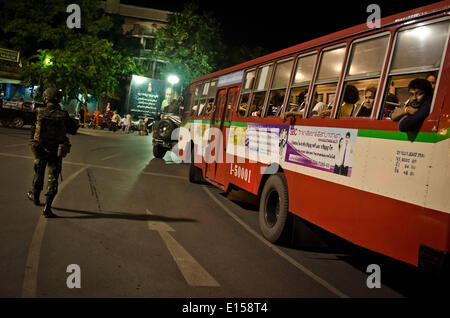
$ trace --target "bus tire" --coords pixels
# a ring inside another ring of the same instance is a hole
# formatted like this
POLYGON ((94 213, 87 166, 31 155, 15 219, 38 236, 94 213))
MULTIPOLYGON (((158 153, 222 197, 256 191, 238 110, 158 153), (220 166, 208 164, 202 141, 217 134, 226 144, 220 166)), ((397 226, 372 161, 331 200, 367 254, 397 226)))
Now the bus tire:
POLYGON ((289 237, 291 229, 291 223, 292 217, 288 210, 289 206, 288 189, 286 179, 283 173, 277 173, 270 176, 265 184, 260 197, 259 216, 259 222, 260 228, 265 238, 272 243, 280 243, 286 241, 289 237))

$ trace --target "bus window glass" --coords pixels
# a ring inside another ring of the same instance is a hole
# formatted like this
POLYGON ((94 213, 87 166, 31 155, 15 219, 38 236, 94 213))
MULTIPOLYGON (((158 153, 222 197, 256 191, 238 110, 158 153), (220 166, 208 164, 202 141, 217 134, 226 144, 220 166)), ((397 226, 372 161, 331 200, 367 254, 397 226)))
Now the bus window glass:
POLYGON ((263 92, 258 92, 253 94, 252 101, 249 113, 249 115, 254 116, 260 116, 261 113, 264 105, 265 95, 266 97, 266 93, 265 91, 263 92))
POLYGON ((311 81, 314 68, 317 56, 317 54, 313 54, 313 55, 302 57, 298 59, 296 71, 293 82, 293 86, 296 85, 307 82, 311 81))
POLYGON ((253 89, 256 91, 262 91, 267 89, 268 84, 269 80, 272 70, 273 65, 267 65, 258 69, 257 79, 256 82, 256 87, 253 89))
POLYGON ((228 98, 227 104, 226 111, 225 121, 230 121, 231 118, 232 108, 234 104, 234 100, 235 100, 237 94, 230 92, 228 98))
POLYGON ((217 89, 217 79, 216 81, 212 81, 210 84, 209 90, 208 93, 208 99, 212 99, 214 100, 217 89))
POLYGON ((246 111, 247 111, 249 100, 249 98, 250 94, 248 93, 246 94, 242 94, 240 98, 236 112, 239 116, 245 116, 246 111))
POLYGON ((286 112, 289 113, 294 113, 299 116, 302 117, 304 116, 304 111, 307 105, 308 95, 308 90, 309 86, 303 86, 301 87, 295 87, 291 89, 291 91, 288 103, 286 108, 286 112))
POLYGON ((338 118, 345 117, 370 117, 374 108, 376 95, 379 83, 379 79, 385 59, 387 48, 389 41, 389 35, 387 35, 352 44, 351 53, 344 88, 341 95, 341 99, 339 103, 338 118))
POLYGON ((379 78, 374 78, 374 79, 351 81, 346 82, 344 87, 340 105, 338 117, 370 117, 374 108, 374 104, 378 86, 379 78))
POLYGON ((389 36, 386 35, 382 37, 362 42, 357 43, 353 45, 351 55, 351 65, 348 71, 348 76, 353 76, 373 74, 379 76, 381 72, 386 53, 387 46, 389 41, 389 36))
POLYGON ((322 55, 315 86, 313 92, 309 109, 309 116, 315 116, 328 117, 330 116, 334 105, 336 93, 337 85, 342 70, 346 47, 340 47, 332 50, 324 51, 322 55))
POLYGON ((411 29, 404 30, 398 33, 391 69, 391 73, 398 73, 404 71, 427 69, 439 69, 444 48, 449 35, 448 31, 449 27, 449 21, 444 22, 421 26, 411 29))
MULTIPOLYGON (((408 105, 409 101, 409 93, 408 86, 411 81, 418 78, 422 79, 426 79, 431 82, 430 79, 432 77, 437 80, 438 72, 424 72, 422 73, 417 73, 401 75, 390 76, 387 83, 387 87, 386 91, 384 95, 383 104, 382 110, 379 116, 380 119, 384 119, 391 120, 390 116, 393 111, 398 107, 402 107, 408 105)), ((433 91, 434 94, 434 88, 433 91)))
POLYGON ((244 91, 248 91, 252 89, 253 87, 254 82, 255 78, 255 72, 254 70, 246 73, 242 90, 244 91))
POLYGON ((332 84, 327 84, 317 85, 314 90, 312 97, 310 111, 310 116, 317 116, 328 117, 331 115, 331 111, 334 104, 335 95, 337 87, 337 82, 332 84))
POLYGON ((304 118, 304 111, 308 103, 308 91, 310 82, 312 78, 313 73, 317 57, 317 53, 309 56, 299 57, 297 61, 296 72, 292 83, 292 87, 290 91, 289 99, 286 108, 286 113, 299 116, 304 118))
POLYGON ((198 115, 199 104, 200 94, 201 84, 200 84, 196 86, 193 99, 194 103, 192 109, 191 108, 192 114, 194 116, 198 115))
POLYGON ((432 101, 435 87, 445 48, 448 44, 450 21, 446 21, 424 25, 420 25, 404 30, 399 31, 396 42, 391 65, 383 99, 383 106, 378 115, 379 119, 390 120, 391 113, 398 107, 408 106, 409 102, 409 92, 408 87, 410 82, 415 79, 425 79, 429 81, 432 87, 432 96, 430 96, 430 104, 432 101))
POLYGON ((342 69, 345 53, 345 48, 343 47, 327 51, 325 51, 322 56, 321 63, 319 67, 319 70, 317 78, 318 81, 328 81, 332 80, 334 81, 338 81, 342 69))
POLYGON ((208 82, 203 85, 202 89, 201 98, 200 96, 199 114, 200 116, 204 116, 206 115, 206 111, 209 105, 210 108, 211 106, 209 103, 208 98, 207 98, 210 85, 210 82, 208 82))
POLYGON ((283 62, 277 64, 275 71, 274 78, 272 82, 272 87, 269 98, 269 106, 267 109, 267 116, 277 116, 281 111, 282 105, 283 105, 286 92, 286 88, 288 85, 292 70, 293 60, 289 61, 283 62))

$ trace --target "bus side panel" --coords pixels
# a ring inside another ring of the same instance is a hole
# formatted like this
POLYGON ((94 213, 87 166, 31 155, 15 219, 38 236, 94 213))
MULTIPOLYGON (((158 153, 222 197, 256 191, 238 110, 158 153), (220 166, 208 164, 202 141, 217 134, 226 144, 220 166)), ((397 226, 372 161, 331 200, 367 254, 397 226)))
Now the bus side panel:
POLYGON ((450 219, 449 214, 425 208, 397 200, 322 180, 290 171, 285 171, 289 189, 290 208, 291 212, 328 231, 361 246, 417 266, 418 262, 418 252, 421 244, 448 252, 448 226, 450 219))

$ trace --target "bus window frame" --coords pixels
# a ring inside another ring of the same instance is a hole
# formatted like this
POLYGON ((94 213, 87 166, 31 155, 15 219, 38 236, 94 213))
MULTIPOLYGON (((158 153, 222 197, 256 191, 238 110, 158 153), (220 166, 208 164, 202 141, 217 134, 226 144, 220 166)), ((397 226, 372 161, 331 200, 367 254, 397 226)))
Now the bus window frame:
POLYGON ((197 108, 193 114, 192 116, 198 116, 199 110, 200 100, 201 96, 201 92, 203 85, 203 83, 201 82, 197 84, 196 84, 194 88, 193 100, 193 104, 191 109, 196 106, 197 106, 197 108), (195 91, 197 88, 198 86, 199 88, 199 92, 197 96, 195 95, 195 91))
MULTIPOLYGON (((310 103, 313 94, 315 94, 315 90, 314 90, 317 85, 331 84, 336 83, 336 95, 340 89, 340 85, 342 85, 343 75, 344 77, 345 65, 346 60, 348 57, 348 44, 344 39, 344 41, 330 46, 326 46, 320 49, 319 57, 316 62, 316 66, 312 82, 311 80, 312 85, 308 91, 307 109, 305 109, 305 114, 304 118, 310 118, 321 117, 319 116, 311 116, 310 112, 311 113, 315 106, 310 103), (322 64, 322 58, 324 53, 334 50, 334 49, 345 48, 344 59, 342 62, 342 67, 337 81, 325 80, 321 80, 317 84, 317 79, 320 68, 322 64)), ((335 98, 333 107, 332 107, 330 116, 327 118, 333 118, 335 112, 336 104, 336 98, 335 98)))
POLYGON ((281 111, 285 108, 286 100, 286 96, 289 92, 288 89, 290 89, 290 84, 292 80, 293 72, 295 64, 295 56, 291 56, 286 58, 278 60, 274 62, 274 66, 272 72, 272 77, 270 83, 267 90, 265 104, 263 105, 263 109, 261 113, 262 116, 258 116, 263 118, 270 117, 278 117, 281 113, 281 111), (287 81, 285 89, 285 94, 283 98, 283 102, 280 108, 277 112, 277 115, 268 116, 267 112, 269 108, 269 101, 272 91, 283 89, 283 87, 272 87, 278 65, 284 63, 292 61, 291 70, 289 78, 287 81))
MULTIPOLYGON (((440 80, 442 75, 442 71, 445 60, 446 54, 449 48, 450 36, 447 37, 447 41, 444 47, 439 68, 428 69, 418 69, 410 70, 404 73, 399 72, 395 72, 391 73, 391 68, 396 46, 399 33, 406 30, 415 28, 427 25, 432 24, 448 21, 449 23, 449 36, 450 34, 450 17, 448 16, 441 17, 424 21, 420 21, 406 25, 401 25, 396 28, 393 32, 394 36, 390 45, 389 59, 388 64, 386 67, 384 79, 380 97, 381 99, 380 105, 385 98, 386 90, 386 86, 390 77, 392 76, 413 74, 416 73, 421 73, 438 72, 438 76, 436 80, 436 85, 434 91, 433 96, 430 107, 430 112, 426 120, 433 114, 435 101, 439 87, 440 80)), ((378 120, 382 120, 382 108, 381 104, 377 111, 375 118, 378 120)))
POLYGON ((330 118, 337 119, 342 118, 338 116, 340 110, 341 100, 345 85, 348 82, 367 79, 372 79, 378 77, 379 79, 376 95, 374 97, 374 103, 370 117, 342 117, 348 119, 352 118, 363 119, 372 119, 374 116, 374 110, 377 110, 377 106, 379 102, 378 97, 384 95, 380 95, 380 87, 383 77, 385 74, 387 59, 390 56, 392 35, 390 31, 386 30, 364 37, 357 38, 352 40, 349 46, 344 67, 344 74, 341 80, 341 84, 336 95, 334 108, 333 109, 330 118), (349 76, 347 75, 351 66, 351 55, 354 45, 363 42, 372 40, 378 38, 385 37, 383 36, 388 36, 387 48, 386 46, 385 54, 381 68, 380 73, 369 73, 362 75, 357 75, 349 76))
POLYGON ((307 86, 304 84, 308 83, 308 100, 305 101, 306 103, 305 109, 306 111, 309 105, 308 103, 311 87, 312 89, 311 85, 314 81, 314 77, 317 69, 318 64, 319 50, 315 49, 314 50, 307 52, 303 52, 299 54, 294 57, 295 61, 292 74, 291 75, 291 79, 290 84, 288 87, 289 91, 288 92, 288 97, 286 102, 285 102, 281 112, 280 115, 284 114, 286 112, 287 102, 290 99, 293 87, 294 88, 307 86), (307 82, 302 82, 294 85, 295 74, 297 69, 298 63, 300 59, 305 57, 312 56, 312 55, 316 55, 316 57, 312 71, 311 78, 312 79, 307 82))
MULTIPOLYGON (((243 78, 244 78, 243 84, 238 95, 238 99, 234 109, 232 112, 233 113, 239 118, 239 117, 243 118, 247 116, 246 115, 250 106, 250 102, 253 94, 253 88, 255 84, 256 80, 257 73, 258 67, 252 67, 252 68, 245 70, 244 69, 244 74, 243 78), (243 94, 244 96, 245 94, 249 94, 247 109, 244 115, 240 115, 239 112, 239 106, 241 102, 243 94), (255 74, 254 79, 250 89, 246 90, 243 87, 245 83, 246 77, 246 75, 254 70, 255 74)), ((234 118, 234 115, 232 115, 231 118, 234 118)))
MULTIPOLYGON (((245 115, 245 117, 251 117, 250 114, 250 109, 256 92, 257 93, 265 92, 265 95, 261 111, 262 114, 265 113, 267 101, 268 99, 268 95, 267 93, 272 83, 273 74, 274 74, 275 67, 272 67, 275 65, 276 61, 271 61, 271 62, 259 65, 256 69, 257 69, 257 72, 255 78, 255 83, 254 83, 251 95, 249 97, 249 102, 245 115), (267 87, 263 90, 256 90, 255 87, 257 81, 259 85, 259 71, 266 67, 266 66, 271 67, 270 74, 268 71, 267 78, 267 87)), ((260 117, 262 116, 258 116, 256 117, 260 117)))

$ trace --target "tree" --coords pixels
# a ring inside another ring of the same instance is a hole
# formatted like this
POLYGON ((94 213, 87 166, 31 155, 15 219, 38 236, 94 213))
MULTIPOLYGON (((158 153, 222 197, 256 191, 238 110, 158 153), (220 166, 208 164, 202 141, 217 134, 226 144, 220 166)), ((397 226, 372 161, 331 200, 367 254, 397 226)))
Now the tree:
POLYGON ((112 17, 104 13, 99 1, 85 0, 76 1, 81 9, 81 29, 69 28, 66 23, 69 15, 66 11, 68 5, 74 1, 66 0, 16 0, 2 2, 0 9, 0 17, 4 22, 1 28, 2 45, 21 51, 23 68, 24 80, 34 85, 53 86, 61 88, 71 98, 77 98, 78 94, 82 94, 85 100, 89 100, 91 95, 98 99, 103 96, 112 94, 118 83, 118 77, 131 73, 135 70, 134 62, 129 57, 123 57, 108 38, 116 25, 112 17))
POLYGON ((168 61, 165 67, 162 71, 163 77, 173 72, 180 77, 182 85, 186 86, 194 79, 198 77, 209 73, 215 70, 220 63, 220 52, 223 52, 224 46, 221 40, 220 27, 216 19, 209 13, 200 13, 198 6, 192 3, 189 3, 184 6, 182 13, 177 13, 169 14, 167 26, 161 27, 154 32, 155 40, 155 46, 152 52, 154 58, 158 58, 168 61))

